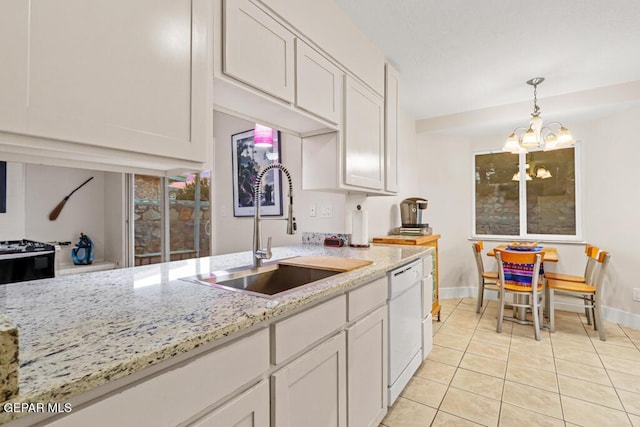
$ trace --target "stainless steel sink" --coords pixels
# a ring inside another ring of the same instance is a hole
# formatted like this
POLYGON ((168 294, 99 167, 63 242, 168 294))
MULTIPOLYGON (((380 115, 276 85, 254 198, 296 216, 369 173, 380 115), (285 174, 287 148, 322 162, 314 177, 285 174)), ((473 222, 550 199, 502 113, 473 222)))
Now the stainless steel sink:
POLYGON ((273 264, 255 268, 248 267, 211 273, 206 275, 199 275, 184 279, 226 290, 236 291, 268 298, 275 298, 284 292, 340 273, 342 272, 314 268, 273 264))

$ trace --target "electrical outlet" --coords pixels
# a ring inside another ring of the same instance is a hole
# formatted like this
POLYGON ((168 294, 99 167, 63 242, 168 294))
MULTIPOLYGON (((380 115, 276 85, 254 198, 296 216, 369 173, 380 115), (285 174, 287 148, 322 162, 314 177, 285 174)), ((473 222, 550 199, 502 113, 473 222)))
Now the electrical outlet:
POLYGON ((323 218, 331 218, 332 216, 332 206, 330 205, 321 205, 320 210, 320 217, 323 218))
POLYGON ((327 205, 325 209, 326 215, 327 218, 331 218, 333 215, 332 207, 331 205, 327 205))
POLYGON ((312 217, 316 217, 317 213, 317 207, 315 203, 313 203, 310 205, 309 212, 309 216, 312 217))
POLYGON ((639 302, 640 302, 640 288, 634 288, 633 291, 633 300, 639 302))

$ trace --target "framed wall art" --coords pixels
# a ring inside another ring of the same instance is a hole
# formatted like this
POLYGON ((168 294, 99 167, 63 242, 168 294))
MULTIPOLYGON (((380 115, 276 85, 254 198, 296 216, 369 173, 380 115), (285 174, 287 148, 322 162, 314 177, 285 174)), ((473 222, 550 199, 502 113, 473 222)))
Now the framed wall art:
MULTIPOLYGON (((254 129, 232 135, 232 172, 234 217, 241 217, 254 216, 254 183, 259 172, 266 166, 280 162, 280 139, 281 135, 279 131, 272 130, 271 143, 254 144, 254 129)), ((283 216, 282 191, 282 179, 279 169, 267 173, 263 178, 261 185, 261 216, 283 216)))

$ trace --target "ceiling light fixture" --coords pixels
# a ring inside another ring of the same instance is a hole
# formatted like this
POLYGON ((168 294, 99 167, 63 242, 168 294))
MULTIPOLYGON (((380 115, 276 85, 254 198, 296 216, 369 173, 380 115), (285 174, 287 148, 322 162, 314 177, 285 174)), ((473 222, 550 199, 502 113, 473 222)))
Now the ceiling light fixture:
POLYGON ((540 114, 540 109, 537 103, 537 86, 545 80, 544 77, 536 77, 525 82, 534 87, 534 107, 531 120, 528 127, 520 127, 515 129, 509 136, 502 150, 514 153, 526 152, 530 149, 542 149, 546 151, 573 145, 575 141, 568 129, 558 122, 553 122, 543 127, 543 120, 540 114))

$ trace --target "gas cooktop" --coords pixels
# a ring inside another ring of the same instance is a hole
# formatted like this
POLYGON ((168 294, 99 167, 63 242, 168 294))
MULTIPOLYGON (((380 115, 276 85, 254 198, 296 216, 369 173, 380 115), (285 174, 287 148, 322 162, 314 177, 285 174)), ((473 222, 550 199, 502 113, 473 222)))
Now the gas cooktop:
POLYGON ((55 247, 52 245, 45 243, 22 239, 23 240, 0 241, 0 255, 11 254, 16 254, 20 253, 54 251, 55 247))

